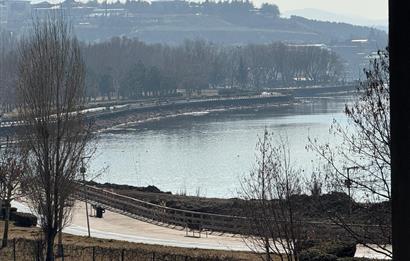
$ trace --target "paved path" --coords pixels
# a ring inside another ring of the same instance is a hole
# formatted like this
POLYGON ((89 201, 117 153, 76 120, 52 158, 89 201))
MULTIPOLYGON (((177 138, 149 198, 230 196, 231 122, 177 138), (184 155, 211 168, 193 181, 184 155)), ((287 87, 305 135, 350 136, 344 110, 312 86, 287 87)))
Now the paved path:
MULTIPOLYGON (((207 236, 203 233, 200 238, 196 237, 192 237, 192 231, 187 238, 185 230, 177 230, 148 223, 137 220, 115 213, 106 210, 103 218, 90 217, 91 236, 95 237, 122 240, 133 242, 155 244, 182 247, 191 247, 207 249, 233 250, 240 251, 247 251, 249 250, 241 237, 225 235, 224 236, 212 235, 207 236)), ((86 225, 85 204, 81 202, 75 206, 72 225, 67 228, 65 232, 78 235, 87 235, 86 225)), ((198 232, 194 234, 198 237, 198 232)))
MULTIPOLYGON (((144 222, 106 210, 103 218, 89 217, 92 237, 108 239, 123 240, 131 242, 163 245, 179 247, 241 251, 250 251, 240 236, 226 235, 220 236, 215 234, 213 235, 206 235, 204 232, 199 239, 197 231, 195 234, 196 237, 192 237, 192 231, 187 238, 185 230, 178 230, 160 226, 144 222)), ((66 233, 82 236, 88 235, 86 221, 85 206, 85 202, 77 202, 73 210, 72 224, 63 230, 66 233)), ((20 211, 31 212, 25 205, 15 201, 12 205, 17 207, 20 211)))
MULTIPOLYGON (((201 238, 189 236, 187 238, 185 230, 178 230, 147 223, 124 216, 110 211, 106 211, 103 218, 90 217, 91 236, 98 238, 120 240, 139 243, 155 244, 179 247, 223 250, 244 251, 249 251, 249 249, 241 237, 229 235, 208 235, 202 234, 201 238)), ((87 236, 87 230, 85 208, 85 202, 77 202, 73 210, 73 216, 71 225, 64 229, 65 233, 82 236, 87 236)), ((379 254, 375 253, 364 247, 358 246, 356 254, 356 257, 382 258, 379 254)), ((12 205, 17 207, 20 211, 29 212, 29 209, 23 204, 15 201, 12 205)))

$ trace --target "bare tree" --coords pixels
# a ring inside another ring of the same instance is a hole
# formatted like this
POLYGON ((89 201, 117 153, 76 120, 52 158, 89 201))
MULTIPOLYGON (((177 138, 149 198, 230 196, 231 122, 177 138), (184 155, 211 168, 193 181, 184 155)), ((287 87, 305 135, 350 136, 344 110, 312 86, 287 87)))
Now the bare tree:
POLYGON ((15 101, 15 94, 16 74, 16 61, 15 48, 16 40, 11 33, 0 31, 0 118, 2 115, 2 113, 12 111, 15 101))
POLYGON ((353 200, 359 201, 354 206, 357 211, 368 216, 368 224, 358 225, 356 220, 348 216, 344 216, 332 212, 334 221, 347 230, 354 239, 370 248, 392 258, 392 251, 385 245, 391 243, 391 221, 390 217, 391 205, 391 181, 390 177, 391 163, 390 147, 391 143, 390 130, 390 110, 389 55, 387 50, 379 52, 377 57, 371 61, 369 70, 365 70, 366 80, 360 84, 354 104, 345 106, 345 113, 348 118, 348 125, 334 121, 330 131, 341 142, 336 146, 327 143, 322 145, 317 139, 310 138, 308 148, 314 151, 327 165, 331 171, 327 173, 327 179, 334 190, 343 191, 347 188, 353 200), (353 188, 355 193, 350 193, 353 188))
POLYGON ((57 234, 67 223, 70 219, 73 195, 78 187, 76 181, 80 179, 79 167, 81 163, 81 159, 86 152, 88 143, 91 137, 91 124, 88 124, 81 112, 83 105, 85 69, 78 42, 72 35, 71 29, 62 18, 50 18, 44 21, 34 23, 32 32, 27 39, 22 40, 19 50, 19 77, 18 88, 19 116, 24 125, 20 138, 23 142, 23 147, 28 151, 27 162, 28 169, 24 185, 32 208, 39 215, 46 245, 46 261, 54 261, 54 241, 57 234))
POLYGON ((301 224, 295 214, 295 207, 293 203, 292 197, 301 193, 301 189, 300 172, 291 166, 290 153, 287 147, 285 139, 273 140, 273 135, 269 133, 266 129, 264 135, 259 141, 257 145, 257 163, 254 171, 252 171, 249 176, 243 178, 241 196, 245 201, 244 208, 244 214, 247 218, 248 222, 249 236, 245 236, 245 241, 252 250, 265 253, 263 260, 273 260, 273 255, 279 256, 281 260, 298 260, 298 255, 297 242, 302 239, 303 231, 302 233, 301 224))
POLYGON ((0 199, 4 206, 4 227, 2 243, 2 247, 6 247, 8 240, 8 233, 10 216, 10 212, 11 202, 17 197, 21 195, 20 185, 25 171, 24 158, 24 154, 20 152, 18 147, 15 143, 14 145, 12 140, 7 137, 7 138, 4 144, 0 145, 0 199))

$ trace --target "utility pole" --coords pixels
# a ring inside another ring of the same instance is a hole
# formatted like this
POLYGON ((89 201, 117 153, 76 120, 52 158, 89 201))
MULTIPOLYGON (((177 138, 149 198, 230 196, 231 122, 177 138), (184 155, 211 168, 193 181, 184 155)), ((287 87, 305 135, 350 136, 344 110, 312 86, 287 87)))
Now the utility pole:
POLYGON ((356 170, 360 167, 356 166, 351 166, 353 167, 348 167, 346 168, 347 174, 347 178, 344 183, 347 188, 348 188, 349 204, 349 217, 352 213, 352 201, 353 201, 351 193, 351 188, 353 184, 353 182, 351 178, 350 177, 350 170, 356 170))
POLYGON ((392 228, 393 250, 393 260, 398 261, 406 261, 410 260, 410 249, 408 242, 410 235, 410 87, 410 79, 409 75, 410 65, 410 38, 407 32, 407 27, 410 23, 410 5, 409 1, 389 0, 389 30, 390 86, 391 118, 391 176, 392 182, 391 186, 392 196, 392 228))

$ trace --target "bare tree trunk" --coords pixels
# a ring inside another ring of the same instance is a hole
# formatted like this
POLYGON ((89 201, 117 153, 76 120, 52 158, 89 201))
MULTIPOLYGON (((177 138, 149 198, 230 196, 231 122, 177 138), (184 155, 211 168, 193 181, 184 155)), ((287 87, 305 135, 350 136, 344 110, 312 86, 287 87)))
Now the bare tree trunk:
POLYGON ((5 210, 4 227, 2 243, 2 248, 7 247, 8 241, 8 232, 9 228, 10 210, 10 204, 9 202, 5 202, 5 210))
POLYGON ((46 261, 53 261, 55 260, 54 251, 54 243, 56 235, 56 234, 51 228, 50 231, 47 231, 46 238, 46 261))
POLYGON ((269 237, 265 237, 265 245, 266 257, 266 261, 271 261, 272 259, 271 260, 270 250, 269 237))
POLYGON ((59 228, 58 237, 57 252, 57 256, 62 257, 64 256, 64 252, 62 240, 62 228, 63 212, 63 208, 60 208, 60 214, 59 212, 60 217, 60 221, 59 228))

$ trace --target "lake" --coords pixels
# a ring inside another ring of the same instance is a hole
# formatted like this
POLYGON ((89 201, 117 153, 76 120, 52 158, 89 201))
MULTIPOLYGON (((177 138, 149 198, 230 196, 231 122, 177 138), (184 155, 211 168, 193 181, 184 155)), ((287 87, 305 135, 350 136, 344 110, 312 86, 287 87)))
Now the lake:
POLYGON ((343 113, 344 104, 349 100, 339 99, 321 99, 306 101, 293 105, 265 108, 230 111, 201 112, 150 122, 100 134, 97 144, 97 151, 90 163, 89 176, 100 182, 106 182, 139 186, 154 185, 164 191, 170 191, 174 193, 212 197, 236 197, 240 183, 240 177, 247 174, 252 170, 255 160, 255 147, 259 137, 263 134, 265 127, 271 132, 288 138, 292 161, 297 166, 303 169, 302 175, 307 177, 318 165, 316 156, 305 149, 309 137, 316 137, 323 142, 330 141, 335 142, 333 136, 329 135, 329 128, 334 118, 343 124, 347 121, 343 113))

